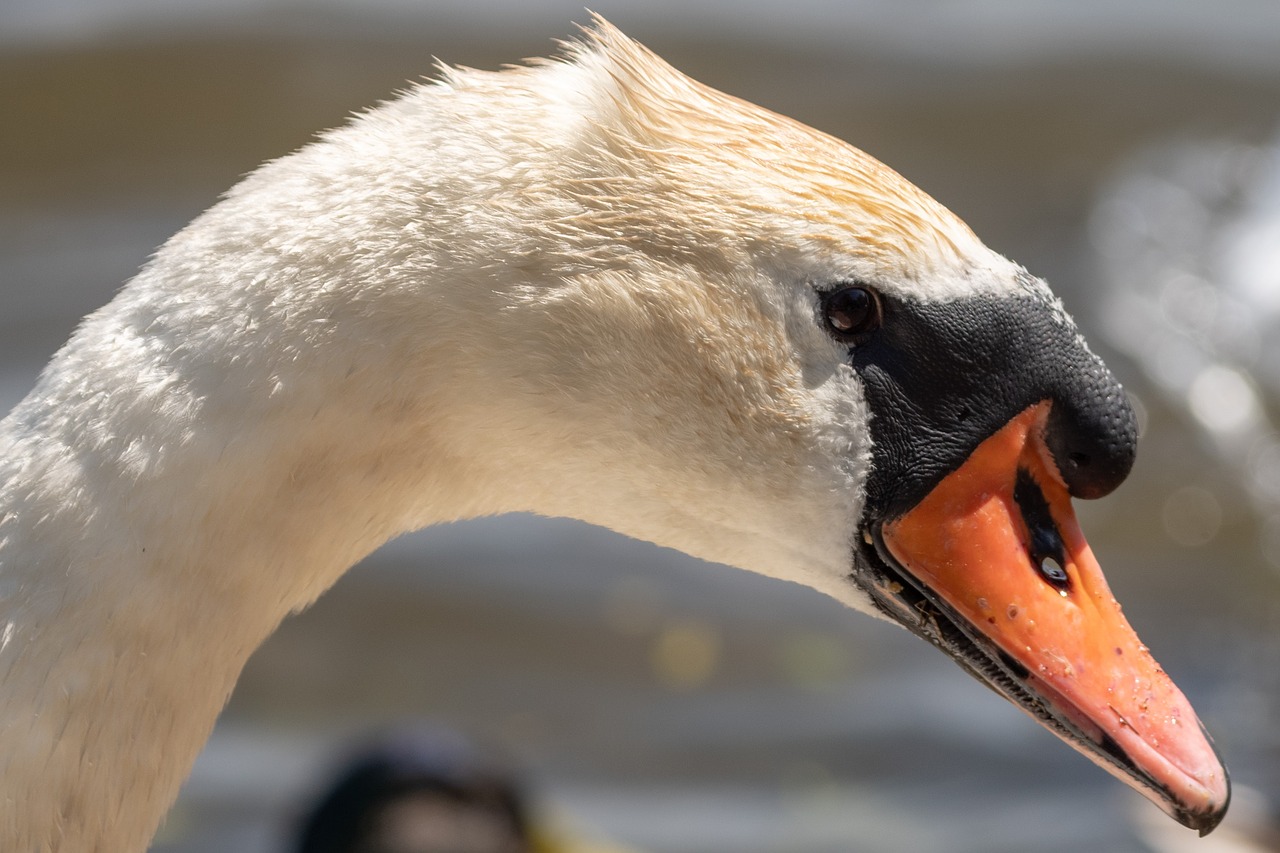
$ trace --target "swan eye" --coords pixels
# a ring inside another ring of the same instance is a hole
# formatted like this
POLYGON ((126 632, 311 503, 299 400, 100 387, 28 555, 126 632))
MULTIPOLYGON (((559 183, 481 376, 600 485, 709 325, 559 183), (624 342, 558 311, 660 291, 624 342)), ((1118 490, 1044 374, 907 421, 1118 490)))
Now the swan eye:
POLYGON ((821 308, 822 320, 828 332, 841 342, 856 343, 862 337, 878 328, 883 320, 880 300, 873 291, 861 286, 846 286, 825 294, 822 298, 821 308))

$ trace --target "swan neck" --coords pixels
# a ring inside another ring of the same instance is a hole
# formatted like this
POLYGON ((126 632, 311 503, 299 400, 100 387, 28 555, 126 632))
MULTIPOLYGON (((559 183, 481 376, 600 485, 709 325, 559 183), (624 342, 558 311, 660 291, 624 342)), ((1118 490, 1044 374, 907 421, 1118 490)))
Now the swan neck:
MULTIPOLYGON (((380 468, 385 447, 343 447, 332 440, 332 425, 299 429, 296 412, 245 417, 254 400, 206 402, 203 433, 182 429, 183 414, 157 408, 141 394, 122 399, 130 384, 108 370, 96 389, 73 368, 83 336, 60 355, 31 396, 0 424, 0 705, 0 778, 25 780, 22 786, 7 790, 10 828, 0 832, 15 850, 139 851, 145 849, 214 725, 248 657, 287 614, 305 607, 360 558, 400 531, 445 519, 434 507, 475 503, 446 487, 458 478, 438 477, 430 499, 407 500, 399 482, 380 468)), ((428 466, 421 457, 403 456, 401 470, 428 466)), ((174 385, 167 393, 180 402, 193 392, 174 385)), ((146 368, 130 365, 120 372, 135 375, 146 368)))

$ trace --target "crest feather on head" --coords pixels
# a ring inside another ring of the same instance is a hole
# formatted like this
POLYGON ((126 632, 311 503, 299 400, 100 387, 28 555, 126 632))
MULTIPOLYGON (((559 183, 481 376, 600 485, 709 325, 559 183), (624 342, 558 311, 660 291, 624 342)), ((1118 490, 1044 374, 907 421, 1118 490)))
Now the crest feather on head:
POLYGON ((808 224, 810 232, 802 236, 820 243, 834 240, 847 245, 851 232, 865 252, 887 255, 881 260, 893 266, 939 254, 964 257, 980 242, 959 218, 888 166, 857 148, 796 121, 717 90, 689 78, 597 15, 581 40, 567 44, 566 61, 599 73, 619 126, 609 130, 687 182, 705 181, 704 192, 724 205, 726 192, 733 194, 735 202, 766 216, 772 212, 808 224))

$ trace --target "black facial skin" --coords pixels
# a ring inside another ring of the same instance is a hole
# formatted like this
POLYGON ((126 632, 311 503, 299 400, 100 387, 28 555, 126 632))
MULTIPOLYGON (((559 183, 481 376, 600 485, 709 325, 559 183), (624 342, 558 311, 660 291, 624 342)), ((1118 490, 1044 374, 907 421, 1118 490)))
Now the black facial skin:
POLYGON ((870 411, 873 466, 868 484, 865 521, 891 519, 914 507, 943 477, 957 469, 979 444, 1028 407, 1044 400, 1053 401, 1045 438, 1060 473, 1074 497, 1093 498, 1108 494, 1126 477, 1133 463, 1136 446, 1136 423, 1124 391, 1100 360, 1084 347, 1074 327, 1042 299, 1029 295, 1008 297, 978 296, 941 303, 914 303, 882 296, 883 325, 850 349, 850 362, 862 379, 870 411))

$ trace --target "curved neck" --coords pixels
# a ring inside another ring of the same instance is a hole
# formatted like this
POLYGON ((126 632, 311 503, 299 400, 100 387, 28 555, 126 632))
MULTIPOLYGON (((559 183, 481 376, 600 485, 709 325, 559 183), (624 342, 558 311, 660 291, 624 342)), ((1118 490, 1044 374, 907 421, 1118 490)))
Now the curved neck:
MULTIPOLYGON (((0 428, 0 696, 0 773, 6 850, 143 851, 204 743, 248 656, 289 612, 305 607, 357 559, 407 526, 396 496, 396 476, 378 469, 387 462, 326 446, 321 430, 280 433, 271 420, 182 439, 159 413, 142 429, 129 429, 129 419, 117 411, 113 435, 84 428, 78 444, 69 442, 62 414, 70 405, 90 417, 95 406, 120 403, 105 396, 89 405, 47 381, 0 428)), ((435 476, 431 505, 473 505, 467 494, 449 494, 456 477, 435 476)), ((458 514, 438 514, 417 501, 413 526, 458 514)), ((400 455, 398 465, 428 464, 425 459, 400 455)), ((434 471, 445 475, 450 463, 442 459, 434 471)))
POLYGON ((340 369, 315 352, 296 359, 297 369, 268 362, 283 349, 302 347, 287 324, 275 323, 271 347, 229 335, 216 346, 197 337, 228 325, 165 313, 172 266, 161 263, 143 273, 112 305, 90 318, 46 370, 35 390, 0 425, 0 778, 0 833, 6 850, 143 851, 208 735, 247 658, 285 616, 308 605, 356 561, 396 534, 436 522, 508 509, 445 437, 431 413, 446 406, 465 415, 465 405, 445 398, 437 383, 413 382, 413 394, 393 395, 394 383, 371 384, 349 350, 340 369))

